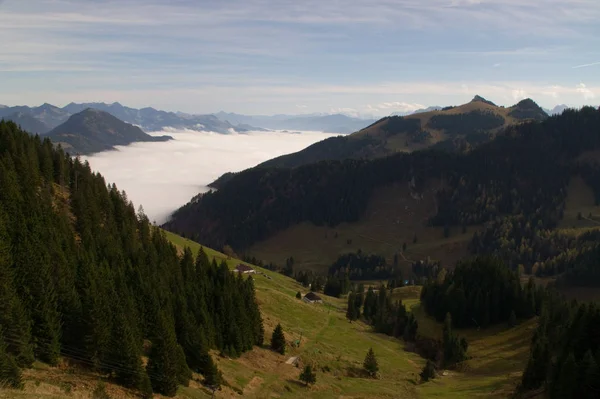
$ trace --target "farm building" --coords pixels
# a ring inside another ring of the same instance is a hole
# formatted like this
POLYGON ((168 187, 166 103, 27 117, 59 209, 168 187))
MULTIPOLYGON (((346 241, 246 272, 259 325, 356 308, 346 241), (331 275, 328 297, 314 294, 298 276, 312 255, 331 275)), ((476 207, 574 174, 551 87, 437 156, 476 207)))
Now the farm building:
POLYGON ((244 274, 253 274, 257 272, 251 267, 247 265, 242 264, 238 264, 234 270, 234 272, 244 274))
POLYGON ((320 297, 313 292, 308 292, 302 299, 302 300, 308 303, 322 303, 322 301, 321 297, 320 297))

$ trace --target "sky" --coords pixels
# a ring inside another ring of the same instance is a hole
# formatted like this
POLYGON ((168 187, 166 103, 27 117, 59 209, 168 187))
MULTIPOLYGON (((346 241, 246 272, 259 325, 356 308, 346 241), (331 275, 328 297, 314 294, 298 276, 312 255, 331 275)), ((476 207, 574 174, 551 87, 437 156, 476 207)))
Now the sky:
POLYGON ((248 114, 343 113, 360 116, 379 116, 434 105, 464 104, 477 94, 504 106, 529 96, 546 108, 563 103, 572 106, 600 103, 600 0, 97 0, 0 0, 0 104, 10 105, 51 103, 61 106, 70 102, 117 101, 132 107, 152 106, 159 109, 208 114, 222 110, 248 114))
POLYGON ((142 205, 150 220, 162 224, 172 212, 188 202, 197 194, 209 190, 205 187, 224 173, 241 171, 265 161, 284 154, 298 151, 316 142, 335 135, 318 132, 300 132, 296 134, 276 132, 252 132, 241 134, 222 134, 207 132, 169 130, 151 134, 156 135, 168 134, 175 139, 167 142, 140 142, 118 147, 118 151, 106 151, 83 158, 88 160, 92 169, 101 173, 108 183, 115 183, 119 190, 125 190, 129 199, 133 202, 136 208, 142 205))

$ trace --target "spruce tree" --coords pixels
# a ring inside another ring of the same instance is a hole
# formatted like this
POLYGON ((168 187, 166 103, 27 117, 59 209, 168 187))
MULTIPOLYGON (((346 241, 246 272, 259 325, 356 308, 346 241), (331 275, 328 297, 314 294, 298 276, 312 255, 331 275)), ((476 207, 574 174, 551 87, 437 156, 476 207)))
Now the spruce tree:
POLYGON ((296 295, 296 299, 302 299, 302 295, 300 291, 298 291, 296 295))
POLYGON ((580 369, 578 373, 579 380, 578 384, 579 390, 577 397, 584 399, 588 399, 596 398, 600 390, 600 370, 591 350, 588 350, 584 356, 579 367, 580 369))
POLYGON ((272 334, 271 343, 271 348, 275 351, 281 354, 285 354, 286 346, 286 342, 283 330, 280 324, 277 324, 272 334))
POLYGON ((0 325, 0 387, 4 385, 14 388, 22 388, 22 382, 21 371, 17 365, 13 357, 6 352, 6 345, 2 336, 2 329, 0 325))
POLYGON ((122 385, 134 388, 141 388, 143 384, 142 377, 144 373, 140 355, 140 342, 134 331, 130 319, 126 317, 123 310, 119 305, 115 311, 115 319, 112 336, 109 356, 104 359, 105 362, 115 366, 115 372, 117 380, 122 385))
POLYGON ((221 385, 223 380, 222 373, 218 369, 216 365, 210 356, 209 356, 207 360, 206 368, 203 374, 204 378, 204 384, 207 386, 212 387, 217 390, 221 385))
POLYGON ((152 347, 148 362, 146 369, 151 381, 153 391, 168 396, 174 396, 177 390, 179 378, 178 357, 178 351, 177 344, 173 328, 166 315, 163 313, 159 315, 156 336, 152 343, 152 347))
POLYGON ((304 382, 306 386, 316 383, 316 375, 313 370, 311 365, 310 364, 305 366, 305 367, 299 376, 300 381, 304 382))
POLYGON ((350 293, 348 296, 347 307, 346 318, 351 321, 353 321, 357 319, 357 311, 356 306, 355 297, 354 293, 350 293))
POLYGON ((436 370, 435 365, 432 361, 428 359, 425 366, 424 367, 420 374, 421 379, 424 383, 436 377, 436 370))
POLYGON ((366 355, 366 356, 363 363, 363 367, 371 377, 376 377, 379 370, 378 362, 377 361, 376 357, 372 348, 370 348, 366 355))
POLYGON ((183 348, 179 345, 177 345, 177 366, 178 384, 185 386, 189 386, 189 381, 192 377, 192 373, 188 366, 183 348))
POLYGON ((509 318, 508 324, 511 328, 516 326, 517 325, 517 321, 515 312, 516 311, 512 310, 511 311, 509 318))
POLYGON ((11 269, 12 258, 9 237, 6 227, 7 218, 0 207, 0 324, 3 328, 3 332, 4 338, 7 343, 7 352, 13 355, 18 365, 22 367, 28 367, 32 365, 34 359, 33 348, 31 341, 31 326, 24 307, 14 287, 13 273, 11 269))
POLYGON ((569 353, 566 359, 562 364, 557 378, 552 385, 551 397, 559 399, 566 398, 572 398, 577 388, 578 372, 578 367, 573 353, 569 353))

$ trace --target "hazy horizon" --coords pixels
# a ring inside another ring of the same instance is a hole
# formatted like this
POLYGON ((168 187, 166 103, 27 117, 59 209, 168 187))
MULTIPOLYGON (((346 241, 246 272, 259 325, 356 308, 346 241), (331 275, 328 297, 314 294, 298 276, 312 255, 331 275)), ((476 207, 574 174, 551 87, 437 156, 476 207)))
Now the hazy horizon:
POLYGON ((31 103, 41 98, 51 103, 117 101, 134 107, 151 106, 158 109, 207 114, 223 110, 250 115, 310 113, 318 112, 377 115, 404 112, 430 105, 458 105, 479 94, 500 105, 509 106, 528 96, 546 108, 564 103, 574 107, 596 102, 600 92, 600 42, 600 3, 596 0, 522 2, 514 0, 349 0, 343 3, 332 0, 233 0, 228 2, 181 0, 133 0, 111 1, 81 0, 1 0, 0 5, 0 28, 2 57, 0 61, 1 103, 31 103))
POLYGON ((125 190, 129 199, 134 203, 136 210, 141 204, 151 221, 163 224, 172 212, 188 202, 196 194, 207 191, 207 185, 226 172, 235 172, 243 170, 275 157, 300 150, 318 141, 338 135, 318 132, 283 133, 279 131, 263 132, 250 132, 242 134, 223 134, 170 129, 165 131, 149 133, 153 135, 169 134, 175 139, 167 142, 140 142, 125 146, 119 146, 116 151, 107 151, 82 157, 88 160, 92 169, 102 174, 107 183, 115 183, 119 190, 125 190))

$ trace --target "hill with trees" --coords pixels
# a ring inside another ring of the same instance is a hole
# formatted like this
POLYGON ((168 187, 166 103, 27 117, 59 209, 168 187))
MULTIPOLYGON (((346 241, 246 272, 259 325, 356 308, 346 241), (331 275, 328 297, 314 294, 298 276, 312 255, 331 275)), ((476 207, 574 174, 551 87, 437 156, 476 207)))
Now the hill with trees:
POLYGON ((192 370, 210 380, 216 369, 208 350, 216 349, 234 357, 263 343, 264 331, 252 280, 234 276, 225 263, 210 262, 205 252, 199 251, 196 257, 188 248, 181 256, 162 231, 151 225, 141 210, 137 213, 125 193, 106 183, 102 176, 91 171, 90 166, 54 147, 49 138, 40 139, 20 130, 14 123, 1 121, 0 126, 0 325, 0 371, 10 370, 9 381, 14 386, 21 385, 19 368, 30 368, 35 359, 56 366, 62 357, 66 357, 148 397, 154 391, 173 397, 178 385, 188 383, 192 370), (142 364, 142 355, 149 344, 150 349, 147 367, 142 364))
MULTIPOLYGON (((581 175, 597 194, 600 169, 596 164, 579 162, 582 155, 600 147, 600 110, 588 107, 578 111, 570 110, 540 122, 531 122, 511 127, 503 135, 465 154, 453 154, 432 150, 396 155, 370 161, 362 160, 325 161, 294 168, 254 168, 235 175, 218 190, 201 195, 175 213, 167 228, 219 248, 229 244, 239 253, 291 227, 304 223, 320 226, 336 226, 359 223, 374 193, 383 188, 398 185, 406 186, 417 203, 425 200, 424 194, 432 197, 431 213, 418 215, 426 224, 444 229, 444 235, 448 236, 457 231, 467 231, 472 226, 478 228, 470 246, 472 253, 493 252, 516 268, 523 263, 528 273, 536 261, 544 260, 542 252, 548 253, 548 245, 534 237, 544 236, 555 229, 563 217, 568 185, 573 176, 581 175), (433 181, 440 182, 432 189, 433 181)), ((390 207, 378 211, 391 213, 379 216, 382 222, 392 223, 396 218, 391 215, 401 203, 400 199, 387 198, 390 207)), ((287 253, 297 259, 297 253, 287 253)), ((561 251, 556 246, 551 252, 561 251)))
POLYGON ((110 150, 119 145, 126 145, 136 142, 155 142, 172 140, 171 136, 152 136, 145 133, 138 127, 126 123, 106 112, 88 108, 72 116, 64 123, 51 130, 47 135, 55 144, 61 144, 66 151, 75 154, 86 154, 110 150))

